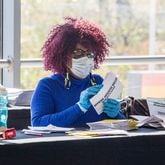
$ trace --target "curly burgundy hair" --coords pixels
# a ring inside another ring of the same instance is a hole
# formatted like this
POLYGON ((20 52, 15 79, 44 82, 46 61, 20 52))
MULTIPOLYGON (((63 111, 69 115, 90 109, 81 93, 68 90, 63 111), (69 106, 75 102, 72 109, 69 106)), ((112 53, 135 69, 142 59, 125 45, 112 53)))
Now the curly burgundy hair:
POLYGON ((101 31, 99 27, 92 23, 86 20, 81 18, 77 19, 69 18, 65 18, 66 22, 64 24, 55 26, 50 32, 48 36, 48 38, 41 49, 42 53, 45 70, 49 70, 53 72, 55 72, 62 73, 66 71, 67 65, 67 64, 72 57, 71 55, 75 48, 77 43, 81 44, 86 47, 90 48, 90 50, 92 50, 95 55, 94 59, 95 65, 95 69, 98 68, 100 63, 102 63, 105 58, 106 55, 108 55, 110 45, 107 40, 105 34, 101 31))

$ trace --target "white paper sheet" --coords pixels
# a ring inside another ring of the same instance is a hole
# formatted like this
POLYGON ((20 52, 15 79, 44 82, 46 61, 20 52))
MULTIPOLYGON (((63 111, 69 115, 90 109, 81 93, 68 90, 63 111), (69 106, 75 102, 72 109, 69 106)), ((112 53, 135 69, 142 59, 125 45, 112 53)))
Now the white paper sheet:
POLYGON ((106 129, 99 129, 95 130, 81 131, 74 131, 69 133, 69 135, 76 136, 89 136, 93 137, 94 135, 94 137, 101 136, 114 136, 123 135, 127 135, 128 133, 128 132, 124 130, 121 130, 108 128, 106 129))
POLYGON ((164 120, 165 122, 165 99, 161 98, 163 99, 153 98, 147 98, 147 102, 149 109, 150 115, 153 115, 158 117, 164 120))
POLYGON ((37 131, 50 132, 65 132, 75 129, 73 128, 59 127, 55 126, 50 124, 50 125, 43 127, 36 127, 28 126, 29 129, 33 131, 37 131))
POLYGON ((108 98, 120 99, 119 98, 121 97, 122 89, 122 85, 121 81, 117 78, 117 76, 110 72, 106 75, 106 76, 103 82, 103 86, 104 85, 101 89, 95 96, 90 99, 90 101, 93 106, 98 114, 101 114, 103 111, 103 101, 108 98))
MULTIPOLYGON (((96 130, 100 129, 98 130, 104 129, 102 130, 106 129, 121 130, 132 130, 137 129, 137 127, 132 125, 132 127, 129 121, 131 120, 122 119, 124 120, 117 120, 113 119, 115 120, 111 119, 113 120, 104 120, 96 122, 87 123, 87 124, 90 128, 90 130, 96 130)), ((136 123, 137 125, 137 122, 136 123)))

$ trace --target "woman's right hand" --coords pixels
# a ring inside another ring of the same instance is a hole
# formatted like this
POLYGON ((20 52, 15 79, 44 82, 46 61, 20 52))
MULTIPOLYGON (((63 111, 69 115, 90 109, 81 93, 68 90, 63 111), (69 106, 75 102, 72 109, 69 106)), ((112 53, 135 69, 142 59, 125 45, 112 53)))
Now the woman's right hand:
POLYGON ((103 84, 99 84, 99 85, 92 86, 81 92, 80 99, 78 103, 78 104, 80 107, 81 109, 81 107, 86 110, 88 110, 91 105, 90 101, 90 97, 91 98, 98 93, 103 86, 103 84))

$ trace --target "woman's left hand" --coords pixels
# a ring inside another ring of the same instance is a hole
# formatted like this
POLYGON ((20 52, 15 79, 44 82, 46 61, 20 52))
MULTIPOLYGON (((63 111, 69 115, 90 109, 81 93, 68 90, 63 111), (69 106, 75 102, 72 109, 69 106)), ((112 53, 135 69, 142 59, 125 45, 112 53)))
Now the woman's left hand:
POLYGON ((113 99, 107 98, 109 99, 106 99, 103 103, 103 112, 107 114, 109 117, 114 118, 117 116, 120 110, 120 101, 113 99))

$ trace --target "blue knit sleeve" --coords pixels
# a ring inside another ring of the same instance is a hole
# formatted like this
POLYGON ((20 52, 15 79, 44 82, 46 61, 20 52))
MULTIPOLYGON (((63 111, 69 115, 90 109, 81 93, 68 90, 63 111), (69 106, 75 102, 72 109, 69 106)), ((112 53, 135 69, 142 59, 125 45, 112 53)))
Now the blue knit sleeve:
POLYGON ((57 125, 55 126, 67 127, 71 126, 80 116, 84 114, 81 110, 77 104, 75 104, 64 110, 59 112, 54 112, 55 106, 54 101, 51 94, 52 93, 52 89, 50 88, 50 84, 47 84, 46 81, 41 80, 35 90, 31 101, 31 124, 34 126, 46 126, 50 124, 57 125))

